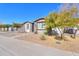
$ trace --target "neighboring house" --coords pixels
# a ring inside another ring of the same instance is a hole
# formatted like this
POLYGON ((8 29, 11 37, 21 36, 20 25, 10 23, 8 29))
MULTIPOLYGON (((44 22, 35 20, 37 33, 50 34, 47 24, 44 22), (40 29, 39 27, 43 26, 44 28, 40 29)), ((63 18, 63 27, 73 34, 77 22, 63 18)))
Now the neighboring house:
POLYGON ((17 30, 17 28, 16 27, 12 27, 12 31, 16 32, 17 30))
POLYGON ((10 27, 9 26, 8 31, 12 31, 12 27, 10 27))
POLYGON ((44 18, 40 18, 34 21, 34 32, 37 33, 44 33, 46 31, 45 28, 45 19, 44 18))
POLYGON ((18 29, 19 32, 32 32, 32 23, 30 22, 26 22, 22 24, 21 28, 18 29))

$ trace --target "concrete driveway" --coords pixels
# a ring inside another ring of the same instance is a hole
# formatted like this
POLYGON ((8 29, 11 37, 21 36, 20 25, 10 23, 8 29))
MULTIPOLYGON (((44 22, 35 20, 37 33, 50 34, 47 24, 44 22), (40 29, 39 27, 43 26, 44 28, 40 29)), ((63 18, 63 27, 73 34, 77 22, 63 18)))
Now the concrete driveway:
MULTIPOLYGON (((0 32, 0 56, 64 56, 75 55, 79 55, 79 54, 70 52, 64 51, 54 48, 47 47, 34 43, 30 42, 26 42, 22 40, 15 39, 8 36, 9 37, 7 37, 3 35, 2 36, 0 32)), ((8 34, 7 33, 7 35, 8 35, 8 34)))

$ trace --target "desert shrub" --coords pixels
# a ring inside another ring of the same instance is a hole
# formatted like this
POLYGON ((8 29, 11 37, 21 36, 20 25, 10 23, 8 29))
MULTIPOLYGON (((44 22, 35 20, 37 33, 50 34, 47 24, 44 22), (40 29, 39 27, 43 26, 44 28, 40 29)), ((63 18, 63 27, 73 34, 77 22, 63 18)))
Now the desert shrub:
POLYGON ((37 34, 37 32, 34 33, 37 34))
POLYGON ((48 35, 47 31, 43 33, 46 35, 48 35))
POLYGON ((40 38, 42 40, 46 40, 46 38, 43 34, 40 38))

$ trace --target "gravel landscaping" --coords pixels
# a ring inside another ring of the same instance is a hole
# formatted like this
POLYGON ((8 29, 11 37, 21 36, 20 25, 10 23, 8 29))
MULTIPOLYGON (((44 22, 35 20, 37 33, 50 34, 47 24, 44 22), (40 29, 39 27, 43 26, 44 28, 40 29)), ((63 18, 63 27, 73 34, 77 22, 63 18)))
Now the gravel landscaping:
POLYGON ((72 39, 71 37, 67 36, 66 40, 59 40, 55 39, 55 36, 45 36, 46 40, 41 40, 41 37, 42 35, 31 33, 27 33, 23 36, 17 37, 15 37, 20 39, 23 40, 33 42, 44 45, 50 47, 54 47, 60 49, 67 50, 68 51, 72 51, 78 53, 79 53, 79 38, 78 40, 79 37, 76 37, 76 39, 72 39))
POLYGON ((22 33, 14 32, 16 33, 8 32, 4 32, 6 33, 1 33, 1 35, 9 36, 10 37, 18 39, 32 42, 40 44, 45 46, 58 48, 59 49, 70 51, 74 52, 79 53, 79 36, 76 37, 76 39, 73 39, 69 36, 66 37, 66 40, 59 40, 55 39, 55 36, 45 36, 45 38, 44 39, 46 40, 43 40, 41 39, 42 35, 38 34, 30 33, 22 33))

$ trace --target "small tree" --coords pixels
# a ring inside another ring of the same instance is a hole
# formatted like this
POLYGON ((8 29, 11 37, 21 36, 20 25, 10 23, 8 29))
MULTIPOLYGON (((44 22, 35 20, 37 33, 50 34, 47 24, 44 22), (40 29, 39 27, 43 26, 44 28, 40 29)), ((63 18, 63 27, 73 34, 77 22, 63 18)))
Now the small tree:
POLYGON ((8 32, 8 28, 12 26, 9 24, 2 24, 2 28, 4 28, 4 31, 6 27, 8 32))
POLYGON ((45 19, 46 27, 48 35, 52 35, 52 28, 56 27, 55 20, 57 19, 58 15, 57 13, 52 13, 48 15, 45 19))
POLYGON ((22 26, 22 24, 17 23, 13 23, 12 27, 15 27, 16 29, 16 30, 22 26))
POLYGON ((9 28, 9 27, 13 26, 9 24, 5 24, 5 28, 6 26, 8 32, 9 28))
POLYGON ((3 24, 0 24, 0 28, 3 28, 3 24))
POLYGON ((72 7, 74 8, 70 8, 72 9, 66 11, 66 9, 64 12, 56 13, 52 13, 48 15, 45 19, 46 21, 45 20, 46 26, 46 30, 47 28, 48 33, 52 33, 52 28, 57 28, 59 30, 61 37, 62 40, 63 38, 63 30, 62 31, 59 29, 63 29, 64 27, 72 27, 76 26, 76 22, 75 24, 74 20, 75 22, 74 18, 73 18, 76 13, 77 13, 76 8, 72 7))

